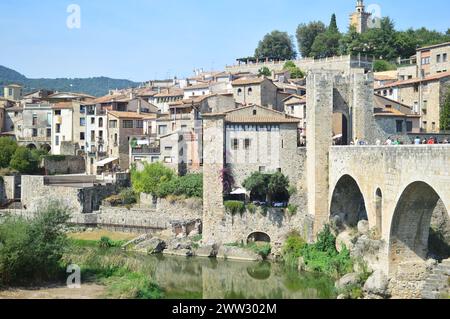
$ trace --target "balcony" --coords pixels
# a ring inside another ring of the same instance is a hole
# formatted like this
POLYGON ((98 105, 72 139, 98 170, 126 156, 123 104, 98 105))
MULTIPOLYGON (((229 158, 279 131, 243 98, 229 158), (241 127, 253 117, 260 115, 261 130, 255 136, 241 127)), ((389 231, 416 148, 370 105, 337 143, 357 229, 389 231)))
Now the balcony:
POLYGON ((137 147, 132 149, 132 154, 135 155, 159 155, 161 152, 160 147, 144 146, 140 146, 142 147, 137 147))

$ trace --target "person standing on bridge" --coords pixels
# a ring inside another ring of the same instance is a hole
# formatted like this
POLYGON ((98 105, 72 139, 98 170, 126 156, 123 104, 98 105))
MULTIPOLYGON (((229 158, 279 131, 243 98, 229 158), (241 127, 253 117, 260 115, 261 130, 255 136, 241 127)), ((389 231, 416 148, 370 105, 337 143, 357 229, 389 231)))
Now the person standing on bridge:
POLYGON ((434 145, 435 143, 435 141, 433 137, 430 137, 428 140, 427 144, 430 145, 434 145))
POLYGON ((389 146, 392 145, 392 141, 391 137, 389 137, 384 144, 389 146))
POLYGON ((421 140, 419 136, 417 136, 414 141, 415 146, 416 145, 420 145, 421 144, 421 140))

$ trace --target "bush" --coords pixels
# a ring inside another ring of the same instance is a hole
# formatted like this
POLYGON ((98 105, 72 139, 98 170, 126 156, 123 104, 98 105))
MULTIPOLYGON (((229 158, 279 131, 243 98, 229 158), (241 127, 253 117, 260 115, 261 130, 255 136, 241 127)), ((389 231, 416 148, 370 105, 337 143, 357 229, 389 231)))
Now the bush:
POLYGON ((255 253, 259 255, 264 259, 265 259, 270 255, 271 251, 271 245, 268 243, 259 244, 257 243, 252 243, 254 244, 250 244, 246 247, 248 248, 255 252, 255 253))
POLYGON ((248 204, 247 207, 248 212, 252 214, 255 214, 257 210, 257 206, 253 204, 248 204))
POLYGON ((292 216, 296 215, 298 210, 298 206, 291 204, 289 204, 287 208, 287 211, 290 216, 292 216))
POLYGON ((114 245, 112 241, 109 237, 104 237, 106 236, 102 237, 98 243, 99 247, 103 249, 110 248, 114 245))
POLYGON ((286 241, 283 248, 283 259, 286 264, 292 266, 297 266, 299 257, 303 257, 305 263, 309 271, 324 273, 335 278, 337 278, 353 270, 353 262, 349 250, 345 248, 340 252, 337 251, 335 245, 336 239, 332 233, 329 226, 327 225, 322 232, 319 233, 316 243, 312 244, 306 244, 297 233, 291 234, 286 241))
POLYGON ((64 270, 61 267, 60 262, 68 245, 68 241, 63 229, 63 227, 70 217, 68 209, 53 201, 45 208, 39 211, 35 219, 31 221, 27 221, 21 218, 7 218, 0 226, 0 284, 7 285, 15 284, 28 285, 34 282, 40 282, 54 279, 57 275, 64 274, 64 270))
POLYGON ((128 189, 124 189, 120 192, 119 196, 121 200, 123 205, 129 205, 137 203, 137 195, 132 188, 126 188, 128 189))
POLYGON ((396 65, 384 60, 378 60, 376 61, 375 61, 373 66, 375 72, 381 72, 395 70, 397 69, 396 65))
POLYGON ((27 174, 31 174, 35 173, 38 169, 39 163, 37 159, 35 158, 30 150, 24 147, 18 147, 15 152, 11 159, 10 166, 11 168, 23 173, 27 174))
POLYGON ((225 210, 229 213, 233 215, 233 216, 239 214, 243 215, 245 212, 245 203, 240 201, 226 201, 225 203, 224 201, 225 210))
POLYGON ((16 151, 18 147, 17 142, 10 138, 6 137, 1 137, 0 140, 0 168, 7 168, 10 164, 12 157, 16 151))
POLYGON ((157 192, 157 196, 161 198, 165 198, 171 195, 178 196, 184 196, 190 198, 203 198, 203 174, 189 174, 181 177, 176 177, 168 181, 166 181, 160 184, 157 192))
POLYGON ((131 179, 134 191, 138 193, 142 193, 151 194, 158 197, 158 191, 161 183, 167 182, 174 178, 174 172, 170 169, 166 167, 161 163, 153 163, 151 164, 145 164, 144 168, 142 172, 140 172, 135 169, 131 169, 131 179))

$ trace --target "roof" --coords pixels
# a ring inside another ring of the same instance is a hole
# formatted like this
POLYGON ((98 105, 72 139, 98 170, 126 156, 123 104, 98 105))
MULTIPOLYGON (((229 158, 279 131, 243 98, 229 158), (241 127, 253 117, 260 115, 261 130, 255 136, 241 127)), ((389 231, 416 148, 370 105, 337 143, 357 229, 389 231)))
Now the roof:
POLYGON ((225 121, 229 123, 298 123, 301 121, 297 118, 293 117, 287 115, 287 114, 256 105, 250 105, 223 112, 225 115, 225 121), (256 115, 250 115, 234 114, 244 109, 259 109, 263 110, 265 114, 260 114, 258 111, 256 115))
POLYGON ((283 101, 285 105, 305 104, 306 104, 306 96, 302 96, 298 95, 294 94, 296 95, 292 95, 285 99, 283 101), (291 100, 293 101, 290 101, 291 100))
POLYGON ((398 72, 397 70, 393 70, 391 71, 375 72, 374 75, 375 80, 380 81, 393 80, 397 80, 398 78, 398 72))
POLYGON ((160 92, 153 96, 156 97, 171 97, 184 96, 184 91, 180 89, 173 89, 169 90, 165 90, 160 92))
POLYGON ((231 83, 233 87, 234 86, 246 85, 255 84, 260 84, 267 79, 263 77, 259 77, 257 78, 243 78, 235 80, 231 83))
POLYGON ((73 109, 73 105, 72 102, 59 102, 61 103, 57 103, 52 106, 53 109, 73 109))
POLYGON ((97 162, 96 165, 101 167, 113 162, 119 160, 119 158, 115 157, 111 158, 107 158, 97 162))
POLYGON ((444 42, 446 43, 442 43, 428 46, 417 49, 417 51, 422 51, 431 49, 444 46, 450 46, 450 42, 444 42))
POLYGON ((95 99, 95 97, 87 94, 82 93, 64 92, 56 92, 56 93, 49 95, 48 98, 75 98, 79 97, 84 98, 90 98, 95 99))
POLYGON ((112 111, 108 111, 108 114, 120 119, 152 119, 156 118, 156 114, 150 113, 142 113, 138 114, 137 112, 128 112, 112 111))
POLYGON ((432 81, 439 80, 446 77, 450 77, 450 70, 449 72, 439 73, 426 77, 423 79, 419 78, 415 78, 411 79, 398 81, 391 83, 378 87, 374 88, 377 90, 386 88, 395 87, 406 85, 414 84, 422 82, 428 82, 432 81))
POLYGON ((8 84, 10 85, 5 85, 5 87, 9 87, 22 88, 23 86, 19 84, 8 84))
POLYGON ((185 92, 187 90, 206 89, 209 89, 210 85, 209 83, 201 83, 197 84, 185 87, 184 88, 185 92))

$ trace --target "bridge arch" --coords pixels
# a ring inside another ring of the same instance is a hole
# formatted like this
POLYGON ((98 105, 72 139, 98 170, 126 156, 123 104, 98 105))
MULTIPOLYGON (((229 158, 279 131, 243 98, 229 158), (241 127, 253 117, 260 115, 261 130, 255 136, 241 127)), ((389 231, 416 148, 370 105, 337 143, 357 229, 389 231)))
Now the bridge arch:
POLYGON ((401 262, 417 262, 426 261, 428 254, 430 229, 432 217, 439 203, 442 202, 442 198, 435 189, 428 183, 421 181, 417 181, 408 185, 403 191, 398 200, 392 217, 390 229, 388 252, 389 264, 389 273, 394 276, 401 262))
POLYGON ((247 236, 247 245, 248 243, 257 242, 265 242, 270 243, 271 241, 271 237, 265 232, 256 231, 251 233, 247 236))
POLYGON ((361 188, 353 177, 349 175, 343 175, 336 184, 333 191, 330 203, 330 218, 337 216, 339 216, 342 223, 347 227, 355 228, 360 220, 368 220, 368 216, 366 204, 361 188))

